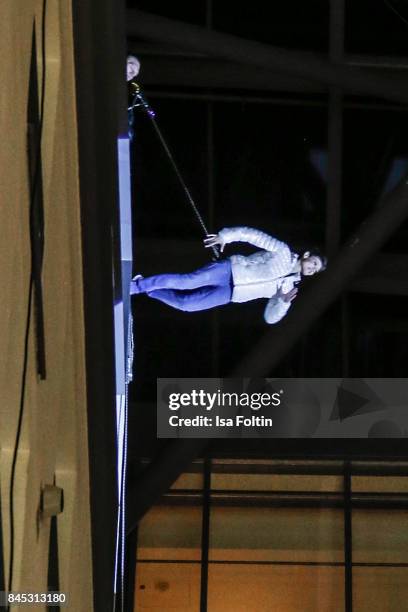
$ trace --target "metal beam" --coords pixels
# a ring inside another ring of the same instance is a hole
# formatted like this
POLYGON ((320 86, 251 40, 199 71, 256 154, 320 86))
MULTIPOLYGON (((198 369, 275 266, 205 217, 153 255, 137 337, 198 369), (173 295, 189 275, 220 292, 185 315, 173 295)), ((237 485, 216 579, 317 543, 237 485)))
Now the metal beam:
POLYGON ((352 65, 372 68, 377 69, 385 69, 395 71, 402 71, 408 69, 408 57, 400 56, 382 56, 370 54, 348 54, 345 56, 348 65, 352 65))
POLYGON ((212 467, 210 458, 206 458, 203 466, 204 474, 203 492, 200 496, 200 502, 202 505, 202 527, 201 550, 201 570, 200 593, 200 612, 207 612, 208 600, 209 557, 210 541, 210 516, 211 494, 211 477, 212 467))
POLYGON ((309 79, 327 86, 337 86, 343 88, 345 92, 351 92, 361 95, 370 95, 402 102, 408 102, 408 85, 403 77, 398 75, 377 74, 370 70, 356 66, 338 65, 317 54, 282 49, 228 34, 213 31, 209 31, 205 28, 169 19, 132 8, 127 14, 127 34, 147 40, 176 45, 181 48, 207 55, 211 57, 223 58, 240 64, 257 66, 274 72, 270 77, 273 81, 276 72, 302 79, 309 79))
POLYGON ((283 321, 269 330, 254 349, 250 353, 235 369, 234 376, 267 376, 299 338, 328 306, 334 301, 356 276, 360 270, 408 216, 408 176, 389 194, 380 200, 380 204, 373 214, 362 224, 356 234, 349 240, 329 267, 327 271, 311 281, 310 285, 299 297, 283 321))
POLYGON ((178 56, 162 57, 141 56, 137 44, 129 45, 129 49, 141 59, 142 67, 140 79, 145 87, 150 85, 188 87, 251 90, 321 94, 328 90, 323 84, 312 82, 305 78, 294 78, 285 74, 275 74, 271 76, 270 70, 220 59, 204 57, 182 57, 178 56))
MULTIPOLYGON (((203 53, 195 52, 189 50, 181 49, 177 46, 139 40, 129 39, 126 44, 129 52, 133 52, 145 58, 149 56, 161 57, 198 58, 204 58, 207 56, 203 53)), ((376 69, 387 69, 396 72, 408 69, 408 56, 386 56, 374 54, 355 54, 345 53, 344 60, 347 65, 352 65, 376 69)))
POLYGON ((353 578, 352 545, 352 503, 351 480, 351 473, 350 462, 346 460, 344 467, 344 553, 345 575, 345 583, 344 587, 345 591, 345 612, 352 612, 353 608, 353 578))
MULTIPOLYGON (((346 514, 344 518, 345 536, 345 563, 351 565, 352 552, 351 539, 351 515, 352 509, 389 510, 408 510, 408 495, 404 493, 350 493, 351 479, 344 483, 350 488, 344 492, 330 492, 312 491, 308 492, 294 491, 282 491, 254 492, 238 490, 218 491, 211 492, 211 505, 215 507, 290 508, 343 508, 346 514)), ((171 490, 161 498, 159 505, 168 506, 203 506, 203 496, 201 491, 183 491, 171 490)), ((343 472, 347 469, 343 467, 343 472)))
MULTIPOLYGON (((318 97, 308 96, 306 92, 301 96, 294 97, 292 94, 278 93, 262 96, 262 94, 256 95, 251 93, 245 94, 226 94, 214 91, 210 93, 181 92, 152 89, 145 89, 145 92, 149 98, 183 100, 200 101, 223 102, 245 104, 259 104, 281 106, 294 106, 322 108, 327 107, 327 97, 324 95, 318 97)), ((377 100, 366 100, 359 102, 345 98, 344 103, 344 107, 351 109, 355 109, 379 111, 391 111, 403 113, 407 113, 406 107, 377 100)), ((172 86, 181 84, 173 81, 172 86)), ((191 86, 191 83, 187 83, 186 86, 191 86)), ((206 87, 211 86, 207 82, 206 87)))
MULTIPOLYGON (((277 94, 292 93, 309 95, 309 97, 327 93, 327 87, 323 84, 306 79, 276 72, 272 76, 271 71, 260 67, 241 64, 226 60, 202 56, 178 55, 145 54, 139 50, 143 46, 136 43, 129 43, 129 51, 140 57, 142 64, 140 79, 145 89, 149 86, 203 88, 208 88, 224 90, 258 90, 264 92, 276 92, 277 94)), ((394 78, 403 78, 405 73, 389 68, 375 71, 380 75, 394 73, 394 78)), ((347 104, 356 104, 360 106, 367 103, 367 98, 359 102, 347 100, 347 104)), ((370 102, 371 105, 385 104, 377 99, 370 102)), ((404 110, 404 106, 396 106, 397 110, 404 110)), ((321 102, 315 101, 321 105, 325 105, 324 97, 321 102)), ((176 91, 172 94, 178 95, 176 91)))
MULTIPOLYGON (((340 456, 325 458, 313 458, 301 459, 297 456, 293 456, 270 458, 265 457, 261 459, 256 455, 244 456, 233 458, 226 458, 212 457, 212 474, 242 474, 304 475, 333 476, 344 475, 344 461, 350 460, 346 452, 340 456)), ((408 461, 399 460, 381 459, 378 455, 370 459, 360 460, 351 460, 351 470, 352 476, 401 476, 408 477, 408 461)), ((203 469, 203 460, 196 459, 188 467, 186 474, 201 474, 203 469)), ((155 409, 155 403, 143 403, 139 407, 151 411, 155 409)), ((149 461, 145 459, 141 462, 145 467, 149 466, 149 461)), ((383 493, 377 495, 388 495, 387 491, 383 493)), ((176 491, 180 489, 172 489, 176 491)))

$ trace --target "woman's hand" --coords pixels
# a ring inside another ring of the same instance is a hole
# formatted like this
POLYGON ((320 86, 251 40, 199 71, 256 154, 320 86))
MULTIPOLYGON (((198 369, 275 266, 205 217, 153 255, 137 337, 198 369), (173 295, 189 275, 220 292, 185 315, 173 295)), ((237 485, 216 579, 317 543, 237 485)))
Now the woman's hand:
POLYGON ((281 287, 277 292, 276 296, 282 299, 283 301, 288 302, 294 300, 298 292, 298 289, 295 287, 288 292, 284 294, 281 287))
POLYGON ((204 245, 207 249, 208 248, 219 246, 220 247, 220 251, 223 252, 225 246, 225 242, 224 241, 219 234, 208 234, 206 238, 204 240, 204 245))

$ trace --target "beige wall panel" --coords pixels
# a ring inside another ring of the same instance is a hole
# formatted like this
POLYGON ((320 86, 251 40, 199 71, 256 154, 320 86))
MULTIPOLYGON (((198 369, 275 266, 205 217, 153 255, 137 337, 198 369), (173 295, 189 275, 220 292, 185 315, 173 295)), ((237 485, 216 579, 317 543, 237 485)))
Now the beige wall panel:
MULTIPOLYGON (((31 326, 24 420, 18 456, 14 496, 15 510, 15 556, 13 589, 46 589, 50 519, 38 521, 41 487, 54 481, 65 490, 65 510, 58 520, 61 589, 68 592, 71 602, 67 609, 88 612, 93 608, 87 433, 80 213, 71 6, 70 0, 48 0, 46 23, 46 83, 42 151, 45 233, 43 276, 43 290, 47 372, 47 379, 39 382, 36 372, 33 320, 31 326)), ((8 489, 19 407, 30 268, 28 168, 26 146, 27 104, 33 20, 36 19, 38 79, 41 93, 41 0, 3 0, 0 4, 0 47, 2 86, 0 93, 0 132, 6 136, 0 151, 0 223, 3 230, 0 246, 0 278, 2 286, 0 333, 3 344, 0 354, 0 399, 1 497, 6 571, 9 557, 9 522, 8 489)))

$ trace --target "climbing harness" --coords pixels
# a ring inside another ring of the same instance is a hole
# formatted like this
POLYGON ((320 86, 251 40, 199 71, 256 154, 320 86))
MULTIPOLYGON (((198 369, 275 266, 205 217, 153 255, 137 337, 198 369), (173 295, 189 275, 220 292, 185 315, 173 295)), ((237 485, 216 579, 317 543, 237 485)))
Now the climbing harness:
MULTIPOLYGON (((131 105, 127 110, 132 112, 134 108, 141 107, 148 115, 152 123, 158 137, 175 172, 177 177, 201 227, 206 237, 210 235, 204 221, 180 172, 168 146, 155 119, 155 112, 150 106, 141 90, 139 85, 132 81, 130 84, 134 92, 131 105)), ((220 257, 218 249, 213 245, 212 248, 216 260, 220 257)))

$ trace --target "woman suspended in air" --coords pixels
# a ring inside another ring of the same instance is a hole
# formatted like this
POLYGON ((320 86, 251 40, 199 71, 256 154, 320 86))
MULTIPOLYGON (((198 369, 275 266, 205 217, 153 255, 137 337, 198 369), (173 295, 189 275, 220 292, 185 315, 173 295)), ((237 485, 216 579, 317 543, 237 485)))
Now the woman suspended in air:
POLYGON ((288 245, 259 230, 247 227, 223 228, 218 234, 210 234, 204 240, 205 248, 218 248, 223 252, 225 245, 235 242, 245 242, 259 248, 256 252, 250 255, 233 255, 223 260, 214 262, 190 273, 182 274, 161 274, 145 278, 138 274, 131 282, 131 295, 145 293, 150 297, 161 301, 175 308, 188 312, 201 311, 234 302, 244 302, 260 298, 268 298, 264 314, 265 321, 270 324, 277 323, 285 316, 298 291, 296 285, 301 281, 303 276, 311 276, 326 269, 326 257, 316 252, 305 251, 301 256, 291 250, 288 245))

